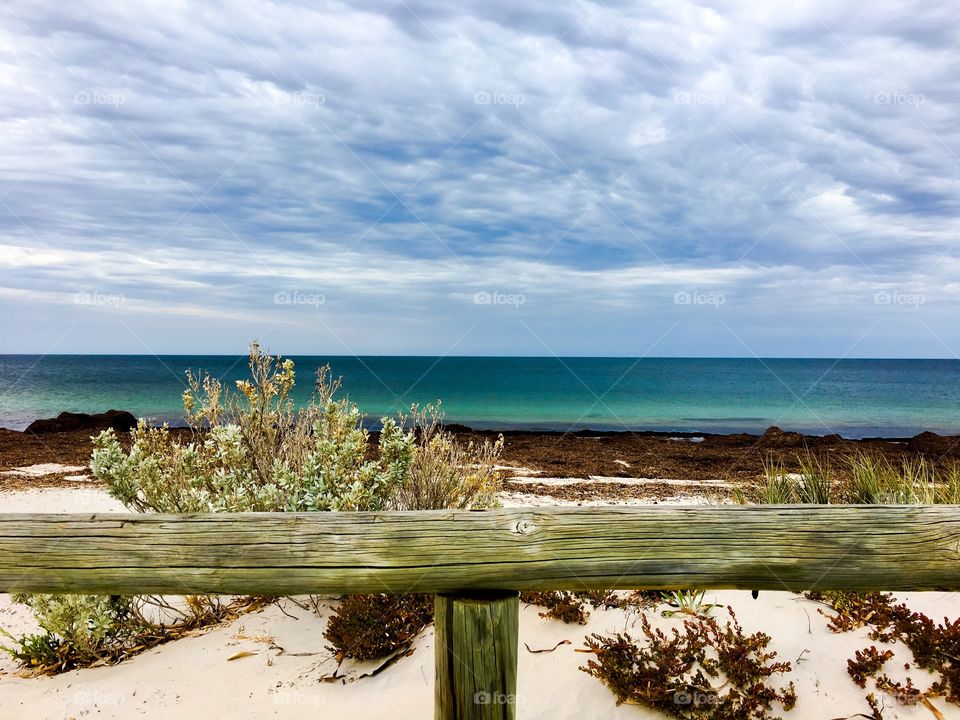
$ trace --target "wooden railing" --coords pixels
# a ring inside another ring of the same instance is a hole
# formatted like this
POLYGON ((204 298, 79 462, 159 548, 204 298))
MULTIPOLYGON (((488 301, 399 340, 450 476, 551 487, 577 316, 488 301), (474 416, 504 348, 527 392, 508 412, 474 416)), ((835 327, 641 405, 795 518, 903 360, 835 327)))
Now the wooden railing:
POLYGON ((436 718, 515 718, 518 615, 518 590, 667 589, 680 587, 785 590, 960 590, 960 506, 747 506, 743 507, 592 507, 384 513, 308 513, 173 515, 151 514, 0 514, 0 592, 46 592, 288 595, 312 593, 436 593, 436 718))

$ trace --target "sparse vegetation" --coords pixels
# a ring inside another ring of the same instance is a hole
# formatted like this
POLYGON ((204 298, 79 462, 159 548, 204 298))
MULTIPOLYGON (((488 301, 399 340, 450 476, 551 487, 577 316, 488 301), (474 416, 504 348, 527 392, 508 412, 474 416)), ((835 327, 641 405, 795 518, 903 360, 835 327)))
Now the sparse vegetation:
MULTIPOLYGON (((112 429, 95 436, 90 469, 127 508, 142 512, 342 511, 486 507, 495 503, 500 480, 495 465, 503 446, 503 441, 462 444, 442 428, 439 405, 413 409, 410 417, 382 418, 378 444, 373 447, 358 406, 337 395, 340 387, 327 366, 318 370, 313 397, 304 407, 295 407, 291 398, 296 376, 293 362, 266 354, 253 342, 249 356, 250 379, 237 382, 236 391, 226 391, 216 378, 187 373, 188 388, 183 394, 185 414, 193 433, 185 443, 167 427, 149 427, 143 420, 131 434, 128 450, 112 429)), ((177 604, 162 598, 31 594, 17 597, 34 611, 42 633, 13 640, 11 647, 0 646, 25 665, 56 671, 105 659, 122 659, 128 647, 175 637, 181 629, 220 621, 240 605, 222 605, 216 597, 190 597, 177 604), (165 624, 152 621, 157 614, 168 618, 165 624)), ((346 599, 334 617, 330 640, 349 657, 367 656, 379 649, 389 653, 403 641, 409 620, 431 616, 417 597, 387 601, 378 595, 346 599), (381 636, 348 637, 366 620, 381 636)))
MULTIPOLYGON (((897 698, 900 703, 929 703, 929 698, 944 697, 948 702, 960 705, 960 619, 939 624, 901 604, 895 604, 892 594, 877 592, 807 592, 807 598, 825 603, 835 612, 829 618, 828 627, 834 632, 846 632, 871 625, 870 639, 881 642, 901 641, 912 651, 914 666, 939 674, 940 678, 924 690, 915 687, 911 678, 899 683, 883 672, 884 664, 894 656, 894 650, 869 647, 859 651, 847 663, 848 675, 863 689, 872 680, 877 690, 897 698)), ((869 505, 884 504, 960 504, 960 469, 955 465, 936 465, 924 459, 904 457, 898 463, 863 452, 844 459, 842 472, 832 469, 826 460, 808 453, 798 459, 801 471, 791 474, 785 472, 782 462, 765 465, 766 482, 754 499, 761 503, 784 504, 827 504, 832 502, 869 505)), ((871 718, 882 718, 882 705, 872 691, 866 696, 871 718)))
POLYGON ((765 483, 752 497, 740 493, 738 500, 742 502, 754 501, 764 504, 823 504, 838 503, 863 504, 960 504, 960 467, 954 464, 934 464, 922 458, 903 457, 899 463, 867 453, 862 453, 841 459, 839 469, 823 458, 809 452, 797 458, 799 470, 793 473, 787 472, 782 461, 769 461, 764 465, 765 483))
POLYGON ((728 608, 731 618, 722 628, 716 618, 699 616, 684 620, 682 630, 673 629, 669 635, 651 626, 646 616, 640 617, 645 643, 638 642, 625 632, 609 638, 594 633, 586 639, 587 650, 595 655, 582 670, 606 683, 617 697, 618 703, 633 702, 649 706, 675 718, 713 720, 762 720, 774 717, 771 713, 776 703, 788 712, 797 701, 793 683, 780 689, 769 684, 771 677, 791 672, 790 662, 775 662, 776 652, 766 650, 771 638, 763 632, 745 636, 732 610, 728 608))
POLYGON ((836 592, 832 593, 808 593, 806 597, 826 604, 835 613, 829 616, 828 627, 834 632, 846 632, 870 625, 869 639, 883 643, 902 642, 911 652, 913 666, 938 674, 939 678, 924 690, 915 687, 911 678, 902 683, 894 680, 881 671, 884 664, 895 656, 892 650, 878 651, 874 646, 855 653, 855 658, 848 660, 848 673, 857 684, 865 688, 868 678, 875 678, 876 688, 906 702, 924 702, 927 698, 942 697, 949 703, 960 705, 960 619, 952 620, 945 618, 941 625, 923 614, 912 611, 904 604, 895 604, 893 596, 885 593, 861 593, 836 592))
POLYGON ((590 616, 590 609, 602 608, 606 609, 649 608, 661 600, 661 593, 653 591, 635 591, 627 593, 605 590, 599 591, 537 591, 520 593, 521 602, 546 608, 544 612, 539 613, 541 617, 559 620, 565 623, 586 624, 590 616))

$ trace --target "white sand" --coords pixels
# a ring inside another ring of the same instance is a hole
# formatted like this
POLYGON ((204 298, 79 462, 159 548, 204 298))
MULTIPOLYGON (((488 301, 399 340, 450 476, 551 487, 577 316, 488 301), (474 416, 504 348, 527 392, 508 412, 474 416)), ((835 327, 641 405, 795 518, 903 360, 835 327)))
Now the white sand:
MULTIPOLYGON (((0 700, 0 720, 87 718, 311 718, 432 718, 433 688, 433 631, 424 631, 412 654, 376 676, 356 679, 377 664, 351 669, 348 682, 325 683, 318 679, 334 670, 334 662, 322 636, 325 620, 287 601, 283 607, 293 619, 274 606, 198 635, 163 645, 116 666, 80 670, 53 677, 23 678, 13 675, 14 665, 7 659, 0 660, 0 700), (242 649, 258 654, 231 661, 226 659, 242 649)), ((816 604, 789 593, 762 592, 756 601, 745 591, 708 592, 707 601, 733 605, 746 632, 762 630, 774 637, 770 647, 795 665, 788 677, 797 685, 799 705, 783 717, 804 720, 842 719, 867 710, 863 692, 846 675, 846 660, 857 650, 872 644, 862 631, 837 635, 829 632, 816 604)), ((587 627, 540 619, 538 607, 521 608, 518 703, 519 718, 551 720, 563 719, 660 718, 659 714, 637 706, 616 706, 613 695, 598 681, 577 670, 590 656, 575 652, 588 632, 613 633, 627 629, 640 636, 636 614, 619 611, 594 611, 587 627), (551 653, 531 654, 523 645, 536 649, 552 647, 563 639, 571 641, 551 653)), ((0 512, 118 511, 123 509, 101 491, 89 487, 0 493, 0 512)), ((901 596, 912 608, 938 619, 958 613, 957 594, 917 593, 901 596)), ((16 633, 32 629, 31 616, 0 595, 0 624, 16 633)), ((885 718, 934 718, 926 708, 900 705, 892 698, 884 697, 885 718)), ((897 655, 886 667, 892 675, 910 656, 905 648, 895 647, 897 655)), ((960 717, 957 709, 938 700, 933 702, 947 718, 960 717)), ((654 624, 665 627, 680 623, 651 613, 654 624)), ((921 673, 913 669, 914 680, 925 686, 921 673)))
POLYGON ((661 485, 688 487, 709 487, 730 488, 733 484, 717 479, 698 480, 643 478, 591 475, 587 478, 567 477, 555 477, 543 478, 523 476, 509 478, 509 481, 516 484, 529 485, 541 484, 547 486, 592 485, 612 484, 630 486, 661 485))
POLYGON ((57 463, 43 463, 26 466, 18 467, 3 471, 0 474, 8 476, 30 478, 37 478, 49 475, 64 473, 79 473, 87 468, 84 466, 70 466, 57 463))

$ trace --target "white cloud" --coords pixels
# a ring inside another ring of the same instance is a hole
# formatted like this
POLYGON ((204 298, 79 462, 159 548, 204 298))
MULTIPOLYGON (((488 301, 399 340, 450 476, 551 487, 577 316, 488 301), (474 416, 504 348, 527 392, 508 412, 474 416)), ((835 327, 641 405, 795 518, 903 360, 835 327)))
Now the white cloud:
MULTIPOLYGON (((709 317, 678 314, 671 288, 726 292, 725 323, 752 328, 758 354, 841 354, 875 316, 908 332, 908 323, 872 303, 871 288, 922 287, 931 298, 952 298, 960 192, 956 29, 945 7, 881 2, 868 16, 825 1, 776 6, 736 1, 711 10, 689 3, 649 6, 381 3, 323 7, 261 1, 228 12, 195 5, 21 2, 4 7, 0 69, 0 268, 7 327, 4 350, 46 350, 68 321, 83 324, 89 308, 51 309, 57 303, 29 302, 12 291, 70 294, 91 286, 141 300, 142 332, 168 348, 238 350, 260 320, 300 327, 283 341, 316 342, 300 350, 334 350, 326 325, 369 352, 443 352, 477 317, 461 300, 480 288, 516 288, 530 297, 519 312, 470 331, 477 350, 532 353, 538 346, 519 322, 555 329, 565 352, 604 353, 625 348, 610 312, 639 330, 628 351, 641 353, 661 322, 677 320, 666 350, 723 352, 696 344, 709 317), (329 297, 319 314, 271 305, 274 291, 319 288, 329 297), (209 319, 186 307, 235 318, 229 335, 208 332, 209 319), (769 329, 768 318, 797 318, 798 335, 792 341, 769 329), (186 318, 174 328, 157 319, 169 311, 186 318), (11 313, 28 313, 33 322, 14 326, 11 313)), ((868 351, 883 354, 941 354, 960 340, 946 306, 932 299, 920 309, 937 339, 907 348, 889 331, 868 351)), ((106 340, 90 335, 76 349, 106 340)))

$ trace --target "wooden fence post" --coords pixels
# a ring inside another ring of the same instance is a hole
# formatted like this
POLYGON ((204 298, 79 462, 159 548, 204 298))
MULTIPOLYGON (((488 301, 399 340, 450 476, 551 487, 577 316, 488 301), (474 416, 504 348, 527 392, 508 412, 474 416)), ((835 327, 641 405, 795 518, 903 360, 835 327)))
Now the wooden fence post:
POLYGON ((435 599, 436 657, 435 720, 515 720, 516 704, 519 610, 519 593, 491 591, 454 594, 438 594, 435 599))

